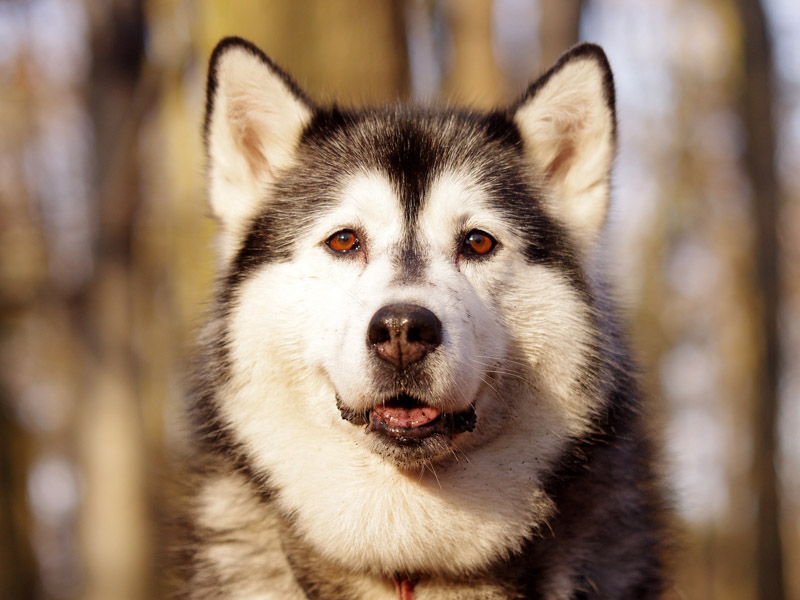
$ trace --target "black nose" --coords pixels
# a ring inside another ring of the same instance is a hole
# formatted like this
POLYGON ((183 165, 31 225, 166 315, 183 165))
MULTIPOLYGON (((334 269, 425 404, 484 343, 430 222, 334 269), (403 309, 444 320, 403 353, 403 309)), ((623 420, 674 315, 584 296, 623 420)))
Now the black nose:
POLYGON ((378 357, 390 363, 400 370, 424 358, 428 352, 441 344, 442 324, 433 312, 421 306, 408 304, 392 304, 384 307, 377 311, 370 322, 367 335, 368 342, 372 345, 378 357))

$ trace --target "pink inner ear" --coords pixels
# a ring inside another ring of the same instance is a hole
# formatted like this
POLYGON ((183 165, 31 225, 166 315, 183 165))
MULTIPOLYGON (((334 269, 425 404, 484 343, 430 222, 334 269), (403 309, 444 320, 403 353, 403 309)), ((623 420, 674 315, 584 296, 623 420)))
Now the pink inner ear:
POLYGON ((576 152, 574 143, 570 140, 565 139, 562 144, 557 154, 546 169, 546 175, 548 179, 552 179, 556 175, 569 169, 572 160, 576 152))
POLYGON ((247 108, 243 102, 232 103, 227 116, 231 125, 231 129, 235 138, 235 142, 244 157, 253 176, 259 178, 264 175, 272 175, 269 163, 263 151, 259 134, 255 125, 247 115, 247 108))
POLYGON ((241 98, 232 99, 226 115, 228 120, 235 143, 244 157, 253 176, 258 179, 265 175, 272 176, 272 171, 269 162, 264 154, 260 132, 250 113, 250 109, 245 99, 241 98))
POLYGON ((268 162, 261 149, 258 134, 252 126, 248 126, 240 133, 238 141, 252 174, 256 177, 258 177, 264 174, 273 175, 268 162))

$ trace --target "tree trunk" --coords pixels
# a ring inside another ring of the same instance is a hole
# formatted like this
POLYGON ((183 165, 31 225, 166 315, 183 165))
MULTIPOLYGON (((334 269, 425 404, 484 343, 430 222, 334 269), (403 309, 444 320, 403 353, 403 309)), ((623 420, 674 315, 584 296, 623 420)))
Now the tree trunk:
MULTIPOLYGON (((30 517, 24 492, 29 461, 29 435, 21 429, 11 413, 13 406, 2 382, 0 382, 0 541, 0 598, 34 598, 36 572, 29 540, 30 517)), ((0 328, 5 329, 5 319, 0 319, 0 328)))
POLYGON ((567 49, 578 42, 579 36, 580 22, 583 0, 540 0, 540 24, 539 28, 540 50, 540 70, 548 69, 561 55, 567 49))
POLYGON ((492 0, 471 0, 467 2, 460 0, 445 0, 443 4, 445 17, 453 40, 454 57, 450 72, 445 76, 443 90, 445 97, 456 102, 462 102, 480 108, 491 108, 498 104, 505 96, 505 83, 501 77, 494 59, 492 44, 492 0))
POLYGON ((88 93, 94 137, 95 165, 94 187, 98 225, 93 249, 95 266, 92 280, 75 303, 75 329, 84 346, 84 386, 78 426, 80 465, 86 482, 79 531, 84 569, 83 599, 90 600, 139 600, 150 597, 148 569, 150 546, 144 471, 146 454, 137 387, 137 362, 133 352, 134 326, 133 300, 135 296, 133 248, 134 228, 142 204, 137 138, 140 122, 153 92, 142 78, 144 20, 142 0, 117 0, 92 7, 92 62, 88 93))
POLYGON ((775 164, 775 136, 772 109, 774 105, 772 50, 762 5, 757 0, 737 0, 744 34, 744 76, 741 83, 741 109, 747 135, 745 162, 753 190, 753 210, 755 230, 756 285, 760 309, 761 338, 755 384, 757 396, 754 424, 754 479, 758 501, 756 560, 758 596, 761 600, 781 600, 785 598, 782 545, 780 531, 781 514, 778 482, 775 465, 777 450, 778 387, 781 362, 778 317, 781 291, 777 226, 779 211, 779 192, 775 164))
POLYGON ((225 35, 235 32, 257 44, 296 80, 313 98, 325 101, 333 98, 346 102, 361 102, 378 103, 409 97, 410 81, 406 41, 404 0, 392 0, 380 2, 365 2, 361 0, 305 0, 301 2, 233 3, 222 0, 204 0, 199 3, 199 20, 206 28, 199 34, 208 51, 225 35))

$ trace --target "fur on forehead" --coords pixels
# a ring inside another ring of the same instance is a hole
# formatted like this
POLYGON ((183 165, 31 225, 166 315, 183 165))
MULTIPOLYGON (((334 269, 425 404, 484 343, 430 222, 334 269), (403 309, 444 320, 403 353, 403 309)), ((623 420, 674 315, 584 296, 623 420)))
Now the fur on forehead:
POLYGON ((611 170, 616 146, 615 96, 612 72, 602 48, 592 44, 580 44, 564 54, 554 67, 533 84, 512 111, 514 121, 520 129, 527 157, 539 175, 545 178, 550 194, 548 205, 551 212, 571 231, 576 242, 587 252, 593 247, 602 230, 608 212, 611 170))

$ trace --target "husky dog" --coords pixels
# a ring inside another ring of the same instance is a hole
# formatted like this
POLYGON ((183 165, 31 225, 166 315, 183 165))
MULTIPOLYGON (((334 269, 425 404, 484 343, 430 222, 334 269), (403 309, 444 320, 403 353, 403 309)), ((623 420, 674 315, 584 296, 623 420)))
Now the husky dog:
POLYGON ((602 49, 589 43, 573 47, 512 106, 488 113, 412 106, 366 109, 317 106, 260 49, 237 37, 219 43, 210 60, 205 127, 210 205, 220 227, 220 275, 211 317, 204 331, 192 409, 197 464, 187 522, 185 599, 342 599, 399 600, 494 599, 643 599, 660 597, 663 585, 661 500, 632 367, 592 260, 607 215, 616 126, 612 74, 602 49))

